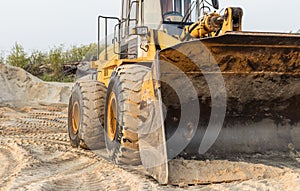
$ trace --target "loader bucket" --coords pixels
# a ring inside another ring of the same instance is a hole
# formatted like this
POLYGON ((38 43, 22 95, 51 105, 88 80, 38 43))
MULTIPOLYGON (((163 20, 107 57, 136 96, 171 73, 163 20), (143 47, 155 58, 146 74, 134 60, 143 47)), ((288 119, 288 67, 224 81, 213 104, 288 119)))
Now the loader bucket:
MULTIPOLYGON (((260 33, 230 32, 222 36, 187 42, 162 50, 157 54, 157 58, 152 67, 152 79, 156 88, 155 99, 148 105, 147 110, 150 122, 144 123, 139 134, 141 159, 143 164, 152 176, 162 184, 168 183, 171 169, 168 165, 168 161, 177 157, 192 158, 203 158, 208 155, 224 159, 228 156, 244 154, 275 152, 289 152, 291 148, 300 150, 300 35, 271 33, 260 33)), ((199 177, 193 177, 192 182, 200 182, 199 177)))

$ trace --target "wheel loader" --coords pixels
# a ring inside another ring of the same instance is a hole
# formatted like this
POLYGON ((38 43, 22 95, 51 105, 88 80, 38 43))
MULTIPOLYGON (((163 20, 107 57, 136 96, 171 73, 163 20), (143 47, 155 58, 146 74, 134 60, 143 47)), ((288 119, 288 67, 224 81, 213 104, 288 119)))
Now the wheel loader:
POLYGON ((300 35, 284 33, 256 32, 242 31, 243 10, 238 7, 229 7, 219 12, 219 1, 193 0, 122 0, 121 17, 98 16, 99 29, 98 34, 98 60, 91 63, 91 67, 97 69, 94 80, 79 80, 73 88, 69 106, 68 129, 70 140, 73 147, 81 147, 94 150, 106 148, 109 158, 117 164, 134 165, 142 164, 148 172, 152 176, 161 184, 168 184, 171 170, 169 161, 175 158, 198 159, 209 155, 225 159, 229 156, 274 152, 289 152, 291 148, 300 150, 300 35), (112 40, 108 38, 108 27, 114 23, 112 40), (103 32, 105 36, 104 41, 100 40, 103 32))

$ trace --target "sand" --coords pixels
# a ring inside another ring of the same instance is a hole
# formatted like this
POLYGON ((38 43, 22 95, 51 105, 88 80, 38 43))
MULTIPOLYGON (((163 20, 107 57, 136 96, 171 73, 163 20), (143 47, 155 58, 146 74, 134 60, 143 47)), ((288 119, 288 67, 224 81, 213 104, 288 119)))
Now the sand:
POLYGON ((75 149, 70 146, 66 130, 67 109, 63 106, 42 106, 38 107, 27 107, 18 109, 14 109, 5 107, 0 108, 0 162, 2 166, 0 169, 0 190, 292 190, 300 190, 300 155, 295 154, 286 156, 281 156, 274 154, 263 156, 257 155, 246 158, 240 158, 239 161, 216 160, 208 161, 190 161, 179 159, 172 161, 173 174, 171 175, 171 179, 176 182, 176 186, 170 185, 164 186, 160 185, 154 180, 148 176, 141 166, 135 167, 117 166, 106 160, 106 150, 99 150, 97 153, 80 149, 75 149), (202 173, 202 185, 194 185, 190 186, 182 182, 186 176, 192 176, 196 173, 202 173))
POLYGON ((45 82, 39 79, 23 70, 19 68, 6 65, 0 63, 0 89, 1 87, 0 96, 0 103, 8 103, 18 107, 18 104, 32 104, 41 103, 45 104, 60 103, 68 103, 68 98, 70 94, 73 83, 65 83, 45 82))

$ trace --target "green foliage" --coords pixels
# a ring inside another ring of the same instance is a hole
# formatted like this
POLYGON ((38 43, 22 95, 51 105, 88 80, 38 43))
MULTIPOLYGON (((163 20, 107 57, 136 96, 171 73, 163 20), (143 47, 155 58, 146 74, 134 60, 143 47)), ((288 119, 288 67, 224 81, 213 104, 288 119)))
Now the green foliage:
POLYGON ((29 61, 26 53, 25 52, 23 47, 17 43, 15 43, 15 44, 11 51, 9 56, 7 58, 6 63, 13 66, 20 67, 26 70, 28 66, 28 61, 29 61))
MULTIPOLYGON (((90 61, 94 58, 92 57, 97 57, 98 51, 98 45, 95 43, 93 43, 89 45, 86 47, 86 52, 85 56, 84 61, 90 61)), ((105 48, 100 48, 103 49, 105 48)))
POLYGON ((62 67, 65 62, 65 56, 63 51, 63 47, 61 46, 53 48, 49 52, 48 58, 48 62, 50 65, 50 69, 52 74, 60 79, 62 76, 63 71, 61 70, 63 69, 62 67))
POLYGON ((0 55, 0 62, 5 63, 5 62, 10 65, 23 68, 30 73, 46 81, 73 82, 75 77, 71 75, 65 76, 63 72, 63 66, 66 64, 70 64, 77 63, 83 61, 89 61, 97 55, 97 44, 93 43, 88 45, 74 46, 66 50, 63 45, 58 46, 50 49, 48 52, 44 52, 36 50, 29 55, 27 55, 23 48, 20 44, 16 43, 7 58, 7 59, 0 55))
POLYGON ((72 46, 70 50, 66 51, 66 61, 71 62, 85 61, 89 61, 93 58, 92 57, 97 55, 97 44, 93 43, 89 45, 83 45, 79 47, 75 46, 72 46))
POLYGON ((34 51, 33 51, 29 58, 29 62, 27 71, 36 76, 40 76, 44 74, 47 70, 46 68, 47 64, 46 62, 47 60, 47 54, 37 50, 36 50, 34 51))

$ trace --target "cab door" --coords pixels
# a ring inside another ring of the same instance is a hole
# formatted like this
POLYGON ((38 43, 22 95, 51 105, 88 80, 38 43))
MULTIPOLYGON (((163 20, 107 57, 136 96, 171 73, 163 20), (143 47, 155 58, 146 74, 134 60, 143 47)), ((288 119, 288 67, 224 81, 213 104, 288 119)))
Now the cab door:
POLYGON ((121 17, 122 19, 121 23, 120 38, 120 51, 119 56, 120 54, 120 59, 136 59, 138 56, 138 48, 139 40, 137 35, 132 35, 132 29, 138 26, 139 20, 139 13, 140 9, 139 8, 141 0, 140 1, 132 0, 123 0, 122 5, 122 13, 121 17))

